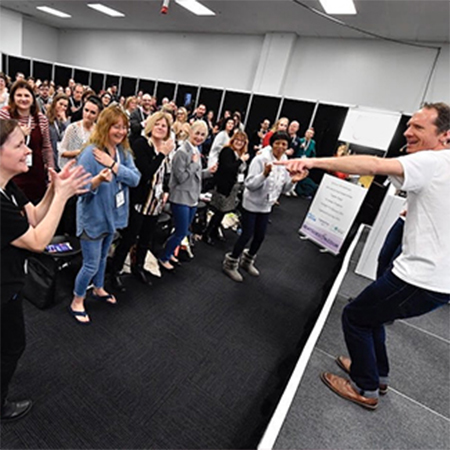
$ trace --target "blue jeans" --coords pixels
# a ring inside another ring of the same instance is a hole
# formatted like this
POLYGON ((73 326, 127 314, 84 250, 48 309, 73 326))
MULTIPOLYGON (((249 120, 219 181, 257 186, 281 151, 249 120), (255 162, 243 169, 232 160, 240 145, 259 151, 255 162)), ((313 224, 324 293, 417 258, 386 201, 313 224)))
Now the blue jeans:
POLYGON ((166 262, 172 257, 176 247, 180 245, 185 236, 187 236, 189 232, 189 228, 195 215, 197 208, 196 206, 192 207, 175 203, 171 203, 171 207, 173 218, 175 231, 169 238, 166 243, 165 247, 161 256, 161 261, 166 262))
POLYGON ((257 213, 248 211, 244 209, 241 220, 241 224, 242 232, 233 249, 231 257, 236 259, 239 258, 249 240, 253 237, 250 247, 249 252, 251 256, 255 256, 263 242, 265 237, 267 226, 269 221, 270 213, 257 213))
POLYGON ((450 299, 450 294, 443 294, 434 292, 411 285, 401 280, 389 270, 370 285, 353 301, 344 308, 342 316, 342 322, 345 340, 352 361, 350 375, 353 382, 363 395, 370 397, 377 397, 379 384, 386 384, 389 371, 389 365, 385 342, 385 334, 384 323, 399 319, 403 319, 422 315, 446 304, 450 299))
POLYGON ((381 277, 387 269, 392 268, 393 261, 400 255, 402 248, 402 242, 404 225, 405 221, 400 216, 390 229, 388 233, 381 249, 378 257, 377 274, 377 278, 381 277))
POLYGON ((97 240, 92 240, 80 239, 83 261, 82 266, 75 280, 74 294, 79 297, 85 297, 88 286, 92 281, 95 288, 102 288, 104 285, 107 257, 109 249, 113 240, 114 234, 109 234, 102 238, 97 240))

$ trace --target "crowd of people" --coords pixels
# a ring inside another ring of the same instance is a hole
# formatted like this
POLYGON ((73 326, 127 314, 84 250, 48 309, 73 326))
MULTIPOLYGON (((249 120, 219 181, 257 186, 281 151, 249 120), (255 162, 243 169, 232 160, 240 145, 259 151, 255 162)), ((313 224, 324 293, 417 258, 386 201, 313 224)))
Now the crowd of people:
MULTIPOLYGON (((282 194, 312 196, 318 187, 309 177, 309 169, 320 168, 337 174, 362 173, 383 173, 400 178, 412 171, 417 178, 415 158, 410 158, 411 166, 398 163, 381 165, 371 157, 362 158, 345 156, 324 161, 317 157, 313 129, 309 128, 302 139, 297 134, 301 124, 285 117, 278 119, 271 128, 267 118, 247 137, 240 112, 226 111, 218 121, 203 103, 191 111, 188 105, 180 107, 165 97, 159 106, 156 98, 145 92, 128 98, 119 97, 116 85, 98 93, 70 79, 68 87, 56 87, 50 82, 41 82, 18 75, 10 86, 6 75, 0 74, 1 158, 0 162, 2 258, 1 264, 2 312, 2 398, 1 421, 14 420, 24 415, 31 409, 31 401, 12 402, 7 399, 8 386, 25 345, 21 292, 25 279, 24 263, 27 251, 43 251, 56 233, 76 235, 81 243, 82 265, 74 281, 73 298, 67 309, 77 324, 86 325, 92 323, 86 308, 87 290, 92 286, 91 299, 114 305, 118 302, 114 293, 126 290, 121 274, 127 256, 131 253, 131 273, 144 285, 151 285, 152 274, 144 268, 148 251, 156 253, 160 269, 167 273, 175 273, 179 264, 177 249, 190 233, 202 193, 210 192, 210 219, 202 231, 204 243, 212 245, 224 236, 220 229, 225 214, 235 211, 240 218, 240 233, 231 251, 225 254, 222 266, 223 273, 236 282, 243 282, 242 269, 252 276, 261 275, 255 264, 256 256, 264 240, 272 209, 282 194), (168 205, 172 218, 172 232, 158 253, 155 238, 159 218, 168 205), (112 292, 104 288, 109 255, 112 292), (118 233, 120 238, 111 256, 111 246, 118 233)), ((355 385, 346 384, 329 374, 323 376, 324 383, 343 396, 370 408, 377 406, 378 384, 388 380, 385 366, 368 382, 361 373, 375 371, 376 361, 361 361, 354 323, 361 317, 368 328, 380 327, 349 307, 345 309, 344 327, 353 363, 345 362, 355 385)), ((416 279, 409 276, 409 266, 416 264, 414 249, 408 248, 409 254, 400 259, 389 280, 380 282, 373 289, 382 292, 416 284, 416 279)), ((449 283, 437 281, 433 285, 426 281, 419 288, 443 293, 438 305, 448 302, 449 283)), ((431 303, 406 313, 394 310, 389 318, 415 315, 436 306, 431 303)), ((433 157, 425 162, 430 167, 428 174, 432 180, 437 163, 433 157)), ((408 179, 402 186, 414 192, 419 188, 408 179)), ((443 148, 448 145, 448 127, 443 126, 443 148)), ((381 349, 385 345, 382 337, 373 344, 381 349)), ((427 266, 417 274, 426 277, 427 266)), ((447 175, 442 182, 448 191, 447 175)), ((448 151, 441 162, 447 164, 448 151)), ((357 303, 364 303, 364 294, 357 303)))
POLYGON ((160 104, 148 92, 127 98, 119 97, 116 85, 98 93, 72 80, 64 87, 18 75, 12 84, 4 74, 0 74, 1 125, 2 231, 2 421, 13 420, 26 414, 31 406, 31 401, 11 402, 7 399, 8 385, 25 345, 21 293, 25 280, 24 262, 26 257, 24 250, 43 252, 55 234, 78 236, 81 245, 82 265, 73 283, 73 297, 67 309, 77 324, 87 325, 92 322, 85 305, 88 291, 91 287, 90 299, 113 305, 117 303, 116 294, 127 289, 121 276, 125 261, 130 254, 132 276, 146 285, 151 285, 153 274, 144 268, 149 250, 157 257, 161 271, 175 273, 179 264, 178 253, 181 244, 191 233, 191 228, 202 193, 210 192, 209 219, 201 231, 204 243, 212 245, 219 239, 225 239, 220 225, 226 213, 235 212, 240 219, 241 232, 231 253, 224 255, 223 272, 235 281, 242 281, 241 268, 254 276, 260 275, 253 262, 264 239, 270 212, 282 192, 288 193, 305 175, 292 175, 283 167, 274 166, 274 162, 297 154, 296 146, 300 138, 286 132, 289 124, 283 119, 284 128, 277 126, 267 145, 262 144, 271 124, 266 118, 252 135, 251 152, 240 112, 226 111, 220 120, 202 104, 191 110, 189 105, 179 107, 165 97, 160 104), (165 211, 171 213, 172 232, 160 250, 155 244, 159 216, 165 211), (109 267, 111 278, 110 291, 105 286, 105 275, 109 267), (6 262, 4 254, 15 263, 6 262), (249 251, 244 249, 251 239, 249 251))

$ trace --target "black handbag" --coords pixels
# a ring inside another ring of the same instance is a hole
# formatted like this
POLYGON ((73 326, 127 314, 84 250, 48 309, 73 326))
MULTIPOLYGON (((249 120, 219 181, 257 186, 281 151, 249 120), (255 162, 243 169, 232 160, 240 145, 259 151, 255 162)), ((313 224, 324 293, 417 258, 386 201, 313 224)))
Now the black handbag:
POLYGON ((58 264, 52 257, 40 254, 36 254, 28 258, 27 271, 23 293, 23 297, 40 309, 48 308, 54 304, 55 296, 56 275, 58 271, 58 264))
POLYGON ((34 254, 28 258, 27 274, 24 288, 22 292, 24 298, 40 309, 47 309, 63 301, 71 302, 75 278, 78 271, 82 263, 82 259, 81 254, 72 255, 68 258, 51 256, 47 254, 34 254))

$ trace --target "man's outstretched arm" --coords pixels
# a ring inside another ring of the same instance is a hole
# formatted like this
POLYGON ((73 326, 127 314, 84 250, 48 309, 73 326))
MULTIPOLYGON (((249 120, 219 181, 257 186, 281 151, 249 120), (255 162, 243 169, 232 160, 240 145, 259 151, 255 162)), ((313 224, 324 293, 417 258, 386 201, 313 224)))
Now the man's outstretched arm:
POLYGON ((351 174, 368 175, 386 175, 390 176, 403 177, 404 173, 402 164, 397 159, 389 158, 382 158, 366 155, 353 155, 344 157, 322 158, 291 159, 291 160, 275 162, 276 165, 282 165, 286 166, 289 172, 293 173, 302 172, 313 168, 347 173, 351 174))

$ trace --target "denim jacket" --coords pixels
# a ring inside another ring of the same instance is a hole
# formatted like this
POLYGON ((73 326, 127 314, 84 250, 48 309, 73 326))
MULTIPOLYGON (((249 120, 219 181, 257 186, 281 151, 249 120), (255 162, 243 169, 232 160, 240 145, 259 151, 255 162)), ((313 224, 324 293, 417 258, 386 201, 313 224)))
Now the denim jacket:
MULTIPOLYGON (((129 205, 129 187, 136 187, 139 182, 141 174, 136 167, 132 156, 129 152, 125 152, 120 145, 116 153, 116 161, 120 161, 118 172, 113 178, 111 182, 103 182, 95 189, 83 195, 79 196, 77 204, 77 236, 80 236, 84 231, 90 239, 95 239, 105 234, 113 233, 118 229, 124 228, 128 225, 129 205), (123 190, 124 201, 122 205, 117 208, 117 196, 123 190)), ((105 167, 95 160, 93 150, 97 147, 94 145, 89 145, 81 154, 78 162, 94 177, 105 167)))

